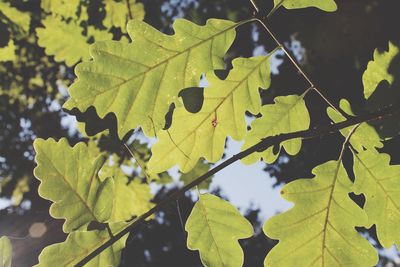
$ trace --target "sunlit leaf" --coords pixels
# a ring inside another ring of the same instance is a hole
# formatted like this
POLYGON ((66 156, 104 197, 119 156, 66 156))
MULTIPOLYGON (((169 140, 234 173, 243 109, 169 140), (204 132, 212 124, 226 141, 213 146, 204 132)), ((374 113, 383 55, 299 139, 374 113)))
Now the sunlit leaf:
MULTIPOLYGON (((349 141, 352 146, 358 151, 362 151, 365 147, 367 149, 370 148, 379 148, 383 147, 383 143, 381 142, 378 134, 374 128, 366 123, 362 123, 355 131, 352 135, 351 139, 349 141)), ((336 123, 346 120, 343 116, 328 106, 327 112, 329 117, 336 123)), ((340 102, 340 108, 348 114, 353 116, 354 114, 351 109, 350 104, 347 100, 343 99, 340 102)), ((352 127, 348 127, 340 131, 343 136, 347 136, 350 132, 352 127)))
POLYGON ((200 111, 194 114, 181 107, 177 108, 174 112, 171 126, 168 130, 157 133, 158 141, 152 148, 153 155, 148 166, 152 172, 161 172, 177 164, 182 172, 189 172, 202 156, 210 162, 215 162, 221 159, 224 151, 226 138, 230 136, 236 140, 242 140, 245 136, 247 129, 244 112, 249 111, 255 115, 259 112, 261 105, 259 88, 268 88, 270 83, 269 56, 262 56, 247 59, 241 58, 233 60, 233 68, 225 80, 220 79, 211 71, 206 77, 210 85, 204 89, 204 102, 200 111))
MULTIPOLYGON (((110 239, 110 236, 107 230, 103 230, 99 231, 95 230, 96 231, 83 232, 79 231, 70 233, 64 242, 51 245, 43 249, 39 257, 39 263, 36 267, 63 266, 73 266, 86 257, 97 248, 110 239)), ((93 259, 89 263, 84 266, 87 267, 97 267, 101 266, 114 267, 119 267, 121 251, 125 246, 127 235, 126 235, 93 259)), ((111 226, 112 230, 119 228, 111 226)))
POLYGON ((118 133, 121 138, 130 130, 141 126, 147 136, 154 136, 156 132, 164 127, 166 114, 171 103, 176 101, 178 93, 181 89, 198 85, 201 74, 213 69, 220 69, 224 67, 223 57, 235 37, 235 28, 237 24, 229 21, 210 19, 205 26, 199 26, 183 19, 179 19, 174 22, 175 35, 165 35, 159 32, 144 22, 133 20, 128 23, 128 32, 133 41, 132 43, 118 42, 99 42, 90 47, 93 61, 79 64, 75 69, 78 79, 69 89, 71 99, 63 106, 68 109, 75 107, 84 112, 89 106, 94 106, 100 117, 104 117, 109 112, 115 113, 118 121, 118 133))
POLYGON ((399 229, 400 213, 400 185, 399 181, 400 177, 400 165, 390 165, 390 156, 386 154, 379 154, 376 150, 370 149, 354 155, 355 191, 356 194, 364 194, 366 199, 364 207, 369 219, 369 225, 375 224, 378 238, 381 244, 386 248, 390 248, 393 244, 400 245, 400 233, 399 229))
POLYGON ((115 186, 115 195, 113 199, 113 210, 109 222, 116 222, 127 221, 131 219, 135 216, 139 216, 144 213, 151 209, 154 205, 150 202, 153 197, 150 191, 150 188, 148 184, 142 183, 137 179, 135 179, 128 183, 128 178, 121 170, 118 166, 114 166, 110 167, 103 167, 100 174, 105 178, 109 177, 113 177, 115 186))
POLYGON ((113 36, 112 37, 112 33, 111 33, 106 30, 101 30, 97 29, 92 26, 88 26, 87 31, 88 31, 87 36, 89 37, 93 37, 94 41, 102 41, 111 40, 113 36))
MULTIPOLYGON (((54 56, 55 61, 60 62, 65 62, 66 65, 71 66, 82 60, 86 60, 90 59, 88 38, 82 34, 82 28, 72 21, 68 23, 62 20, 58 17, 52 17, 50 16, 42 21, 44 28, 37 28, 38 44, 45 49, 46 54, 54 56)), ((89 27, 88 29, 89 37, 92 36, 96 40, 112 40, 112 34, 89 27)))
POLYGON ((352 184, 345 170, 340 161, 329 161, 313 169, 314 179, 300 179, 288 184, 282 189, 281 194, 286 200, 294 203, 294 207, 287 211, 268 220, 264 226, 264 231, 270 238, 279 240, 279 242, 268 254, 265 260, 265 266, 271 266, 275 267, 284 266, 374 266, 378 259, 377 254, 372 245, 356 231, 355 226, 364 226, 368 219, 364 211, 355 203, 351 200, 348 194, 352 189, 352 184))
POLYGON ((394 76, 391 74, 390 70, 391 64, 394 58, 399 55, 399 48, 393 44, 394 43, 389 42, 389 47, 388 51, 381 52, 377 49, 374 51, 373 60, 369 62, 367 68, 364 73, 362 78, 364 86, 364 95, 367 100, 373 93, 377 87, 380 82, 384 80, 391 84, 392 84, 394 80, 394 76))
POLYGON ((28 33, 30 25, 30 17, 29 13, 20 11, 16 8, 12 7, 7 3, 0 1, 0 13, 1 13, 5 16, 13 23, 19 27, 23 32, 28 33))
POLYGON ((19 206, 21 203, 23 199, 25 193, 29 192, 30 188, 29 186, 29 182, 30 178, 28 176, 24 176, 18 181, 12 193, 12 198, 11 196, 12 202, 12 204, 15 206, 19 206))
POLYGON ((41 8, 45 11, 53 14, 54 15, 59 15, 65 18, 76 18, 76 13, 77 13, 80 2, 80 0, 41 0, 41 8))
POLYGON ((15 52, 15 46, 13 40, 10 40, 7 46, 3 47, 0 48, 0 62, 9 61, 13 61, 16 59, 15 52))
POLYGON ((65 61, 66 65, 71 66, 82 60, 89 60, 88 44, 85 37, 82 34, 82 28, 74 23, 67 23, 59 19, 61 18, 48 17, 42 21, 44 28, 37 28, 36 32, 37 32, 39 46, 44 47, 47 55, 54 55, 54 59, 58 62, 62 62, 65 61))
POLYGON ((218 267, 222 266, 237 267, 242 266, 244 259, 243 252, 238 241, 239 239, 250 238, 253 234, 253 227, 239 212, 239 211, 228 202, 221 199, 213 195, 208 194, 200 195, 198 202, 195 205, 185 225, 185 229, 188 233, 187 245, 189 249, 195 250, 199 250, 202 263, 208 267, 218 267))
POLYGON ((36 139, 34 144, 37 166, 34 170, 34 174, 41 182, 38 190, 40 196, 53 202, 50 208, 50 213, 53 217, 58 218, 67 219, 62 228, 66 233, 76 229, 81 229, 89 223, 93 221, 98 222, 106 222, 111 215, 113 202, 114 190, 114 185, 113 178, 109 177, 101 181, 98 176, 98 172, 105 160, 103 154, 95 155, 91 154, 87 146, 83 143, 79 143, 71 148, 65 138, 57 142, 52 139, 45 140, 41 139, 36 139))
POLYGON ((295 9, 311 7, 315 7, 328 12, 332 12, 337 10, 337 6, 334 0, 274 0, 274 4, 275 8, 281 6, 283 6, 288 9, 295 9))
POLYGON ((10 240, 6 237, 4 236, 0 238, 0 266, 3 267, 11 267, 12 259, 12 246, 10 240))
MULTIPOLYGON (((284 96, 276 97, 273 104, 266 105, 261 108, 262 117, 255 119, 251 125, 251 129, 246 137, 242 150, 243 150, 261 141, 261 139, 266 137, 308 129, 310 124, 310 117, 303 98, 305 96, 292 95, 284 96)), ((260 153, 254 153, 243 159, 242 161, 247 164, 253 163, 262 158, 265 162, 270 163, 274 162, 280 154, 274 154, 273 147, 271 147, 260 153)), ((291 155, 295 155, 300 151, 302 139, 292 139, 281 143, 279 147, 284 147, 286 152, 291 155)))
MULTIPOLYGON (((112 26, 121 28, 122 32, 126 32, 126 28, 129 17, 128 6, 126 0, 119 2, 114 1, 116 0, 104 0, 105 6, 106 16, 103 22, 106 27, 109 28, 112 26)), ((138 20, 143 20, 145 15, 144 6, 142 3, 138 3, 134 0, 129 0, 129 5, 131 14, 133 19, 138 20)))

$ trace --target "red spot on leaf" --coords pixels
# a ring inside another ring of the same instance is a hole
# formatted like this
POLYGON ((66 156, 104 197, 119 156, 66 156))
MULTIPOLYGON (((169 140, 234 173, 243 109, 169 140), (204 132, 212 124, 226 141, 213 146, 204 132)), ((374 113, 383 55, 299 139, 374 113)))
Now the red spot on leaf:
POLYGON ((217 118, 214 118, 212 121, 212 126, 215 128, 216 127, 218 123, 217 118))

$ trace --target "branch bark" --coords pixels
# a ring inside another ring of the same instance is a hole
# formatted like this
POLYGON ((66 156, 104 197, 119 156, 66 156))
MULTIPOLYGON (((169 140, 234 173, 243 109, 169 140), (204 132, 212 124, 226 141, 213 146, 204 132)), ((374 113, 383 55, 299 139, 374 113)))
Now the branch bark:
POLYGON ((148 218, 162 209, 172 201, 179 199, 184 193, 203 182, 208 178, 235 162, 242 159, 255 152, 261 152, 272 146, 277 145, 285 141, 298 138, 305 139, 309 139, 319 137, 338 132, 340 130, 357 124, 379 120, 392 116, 395 114, 400 114, 400 105, 392 106, 394 105, 383 108, 373 113, 351 117, 342 122, 313 128, 306 130, 272 136, 264 138, 260 142, 245 150, 233 156, 191 182, 187 185, 176 191, 168 196, 158 204, 148 211, 135 219, 125 228, 119 232, 91 253, 77 264, 75 266, 79 267, 83 266, 99 254, 104 250, 112 245, 122 237, 134 230, 144 222, 148 218))

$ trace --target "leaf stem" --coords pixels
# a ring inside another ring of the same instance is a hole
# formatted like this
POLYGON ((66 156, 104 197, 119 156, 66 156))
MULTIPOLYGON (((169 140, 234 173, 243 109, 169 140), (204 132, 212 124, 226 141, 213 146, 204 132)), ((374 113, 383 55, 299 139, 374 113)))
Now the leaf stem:
POLYGON ((259 9, 255 2, 253 1, 255 0, 249 0, 251 3, 256 13, 259 13, 259 9))
POLYGON ((282 5, 285 0, 281 0, 277 5, 275 5, 267 15, 266 18, 269 19, 282 5))
POLYGON ((169 195, 151 209, 135 219, 127 226, 108 240, 75 265, 77 267, 82 267, 91 260, 124 236, 134 230, 144 222, 148 218, 165 207, 169 203, 181 197, 187 191, 200 184, 211 176, 237 161, 242 159, 255 152, 261 152, 274 145, 289 140, 298 138, 309 139, 335 133, 340 130, 351 126, 366 122, 381 120, 384 118, 400 113, 400 106, 396 105, 396 106, 391 105, 383 108, 375 112, 357 116, 351 117, 341 122, 313 128, 306 130, 272 136, 267 137, 263 139, 258 143, 247 149, 231 157, 191 182, 185 186, 169 195))
POLYGON ((296 61, 294 59, 291 55, 287 49, 278 39, 273 33, 266 23, 266 19, 255 18, 257 22, 258 21, 268 33, 272 38, 277 45, 279 47, 280 47, 285 54, 295 67, 298 71, 306 80, 309 84, 312 89, 317 92, 324 101, 336 111, 346 118, 352 117, 350 116, 338 107, 335 106, 322 92, 309 77, 296 61))
POLYGON ((126 0, 126 3, 128 12, 128 16, 131 21, 133 18, 132 12, 131 9, 130 0, 126 0))
POLYGON ((352 128, 349 133, 346 137, 341 149, 339 157, 337 163, 337 165, 334 178, 332 182, 332 186, 329 194, 329 198, 327 206, 325 218, 324 223, 323 233, 322 244, 322 260, 323 264, 322 264, 324 267, 324 255, 325 251, 327 248, 325 244, 326 242, 326 238, 327 228, 329 220, 329 217, 331 209, 331 204, 334 197, 334 194, 338 178, 340 167, 342 164, 342 162, 345 150, 350 141, 351 136, 354 134, 357 129, 361 124, 362 123, 359 123, 352 127, 352 128))

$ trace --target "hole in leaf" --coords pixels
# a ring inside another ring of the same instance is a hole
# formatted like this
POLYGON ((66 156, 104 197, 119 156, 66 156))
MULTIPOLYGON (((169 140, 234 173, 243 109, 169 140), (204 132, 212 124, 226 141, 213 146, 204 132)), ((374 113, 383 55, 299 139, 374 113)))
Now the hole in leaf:
POLYGON ((204 99, 204 88, 200 87, 192 87, 181 90, 178 96, 182 98, 184 105, 185 109, 190 112, 192 113, 196 113, 200 111, 202 107, 204 99))

